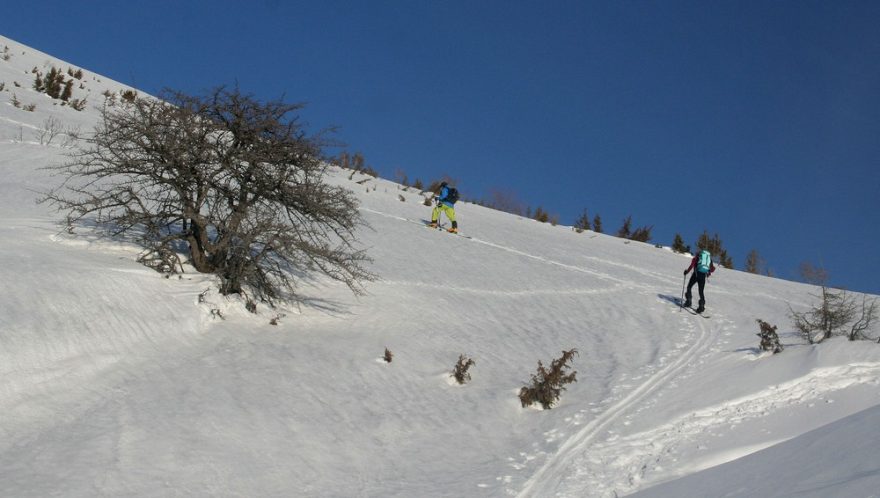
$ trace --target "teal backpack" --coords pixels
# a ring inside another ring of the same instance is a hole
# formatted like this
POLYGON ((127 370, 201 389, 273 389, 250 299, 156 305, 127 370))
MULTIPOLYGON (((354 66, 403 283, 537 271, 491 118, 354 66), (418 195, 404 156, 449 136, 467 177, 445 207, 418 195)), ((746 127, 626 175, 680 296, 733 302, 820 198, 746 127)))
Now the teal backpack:
POLYGON ((707 250, 703 250, 699 253, 696 269, 701 273, 709 273, 712 263, 711 258, 711 254, 707 250))

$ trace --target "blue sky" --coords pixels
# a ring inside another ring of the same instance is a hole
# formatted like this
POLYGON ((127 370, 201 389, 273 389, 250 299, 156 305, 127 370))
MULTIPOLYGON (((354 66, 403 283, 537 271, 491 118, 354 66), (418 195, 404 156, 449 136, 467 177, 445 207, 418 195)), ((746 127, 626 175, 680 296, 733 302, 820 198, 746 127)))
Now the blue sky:
POLYGON ((880 1, 689 1, 352 1, 29 1, 0 16, 0 30, 8 37, 152 94, 167 86, 192 93, 231 83, 258 97, 308 103, 302 115, 312 131, 338 125, 337 136, 388 179, 400 171, 425 181, 447 175, 456 179, 465 197, 488 198, 492 190, 511 192, 524 204, 558 214, 562 223, 571 225, 584 209, 602 216, 606 232, 615 232, 629 214, 636 226, 653 225, 653 242, 669 245, 677 232, 691 245, 703 230, 719 234, 736 267, 742 269, 748 251, 756 248, 776 275, 797 280, 800 262, 826 266, 833 285, 880 294, 880 28, 880 1))

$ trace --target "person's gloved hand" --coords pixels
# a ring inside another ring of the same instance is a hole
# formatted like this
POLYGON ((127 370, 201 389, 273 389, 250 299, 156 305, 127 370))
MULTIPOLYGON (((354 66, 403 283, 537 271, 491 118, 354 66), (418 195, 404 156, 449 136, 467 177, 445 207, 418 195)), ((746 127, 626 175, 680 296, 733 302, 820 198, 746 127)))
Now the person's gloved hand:
POLYGON ((683 274, 686 275, 687 275, 689 271, 688 270, 684 270, 683 274))

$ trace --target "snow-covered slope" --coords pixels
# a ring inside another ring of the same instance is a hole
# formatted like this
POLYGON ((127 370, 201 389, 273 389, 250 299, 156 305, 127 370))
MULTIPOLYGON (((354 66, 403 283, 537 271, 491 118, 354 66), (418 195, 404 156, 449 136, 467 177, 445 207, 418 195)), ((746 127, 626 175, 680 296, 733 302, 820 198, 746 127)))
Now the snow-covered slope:
MULTIPOLYGON (((359 233, 380 278, 358 299, 345 288, 320 278, 302 282, 303 303, 284 310, 261 309, 256 317, 210 292, 211 279, 193 273, 169 280, 134 263, 136 247, 61 232, 56 214, 33 200, 53 181, 41 167, 63 160, 64 141, 39 139, 49 117, 87 130, 97 119, 104 92, 118 93, 124 87, 88 72, 73 97, 88 95, 90 107, 80 113, 32 90, 32 68, 73 67, 0 36, 0 50, 9 45, 9 58, 0 64, 0 264, 0 413, 0 487, 7 496, 598 496, 621 496, 689 474, 686 489, 712 490, 689 496, 760 495, 775 481, 777 496, 798 496, 795 482, 819 482, 809 467, 786 458, 781 482, 778 466, 756 465, 748 479, 720 478, 709 468, 792 439, 767 451, 814 451, 814 440, 877 421, 877 409, 844 418, 880 404, 880 345, 833 341, 818 347, 804 345, 791 331, 787 305, 800 310, 811 301, 809 286, 720 269, 707 286, 709 320, 677 309, 688 259, 663 248, 539 223, 465 203, 456 206, 465 239, 419 226, 430 214, 419 193, 387 181, 336 170, 329 181, 348 186, 362 199, 361 214, 372 227, 359 233), (573 347, 579 351, 573 365, 578 377, 551 411, 521 407, 516 394, 538 367, 573 347), (778 325, 787 349, 775 357, 758 352, 756 317, 778 325), (461 353, 475 359, 471 382, 461 387, 450 381, 450 371, 461 353), (37 104, 32 112, 11 105, 13 92, 20 104, 37 104), (386 347, 395 354, 391 364, 380 360, 386 347)), ((866 471, 842 482, 820 481, 830 496, 880 487, 880 476, 866 471)), ((854 436, 850 434, 833 451, 845 456, 854 436)), ((877 444, 879 437, 865 429, 860 442, 877 444)))

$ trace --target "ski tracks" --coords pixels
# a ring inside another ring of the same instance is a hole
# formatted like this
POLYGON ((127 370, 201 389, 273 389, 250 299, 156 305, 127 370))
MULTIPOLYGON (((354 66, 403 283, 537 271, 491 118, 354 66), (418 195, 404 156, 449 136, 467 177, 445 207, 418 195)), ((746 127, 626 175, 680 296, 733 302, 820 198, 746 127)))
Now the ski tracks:
MULTIPOLYGON (((563 268, 567 270, 573 271, 590 275, 601 280, 611 282, 615 285, 635 289, 652 289, 652 287, 645 285, 635 285, 628 281, 616 277, 609 274, 580 266, 564 263, 540 256, 474 237, 471 237, 466 240, 523 257, 531 259, 547 264, 563 268)), ((407 218, 378 211, 360 206, 359 210, 383 217, 420 225, 424 225, 424 223, 407 218)))
MULTIPOLYGON (((679 317, 684 335, 674 349, 649 368, 646 379, 634 388, 630 385, 620 386, 629 389, 605 409, 597 408, 583 411, 569 420, 577 427, 582 420, 595 413, 599 414, 566 439, 527 480, 519 491, 512 489, 516 484, 516 478, 510 475, 495 477, 505 488, 505 494, 524 498, 554 496, 568 492, 565 486, 568 479, 585 473, 595 478, 600 485, 613 493, 615 488, 623 487, 639 480, 640 467, 628 467, 612 476, 594 474, 605 469, 605 465, 592 463, 589 458, 594 449, 602 445, 611 447, 607 454, 614 456, 617 449, 612 428, 629 425, 629 418, 643 409, 646 401, 666 387, 674 387, 677 380, 691 369, 703 364, 710 355, 719 352, 723 335, 729 335, 729 321, 719 315, 713 321, 697 320, 688 315, 679 317), (613 433, 601 441, 597 441, 600 435, 613 433)), ((472 237, 469 241, 568 270, 585 274, 613 283, 611 290, 618 290, 622 287, 649 295, 662 291, 665 285, 636 284, 596 270, 564 263, 472 237)), ((511 467, 520 471, 530 468, 536 459, 547 454, 537 450, 534 454, 520 453, 520 463, 514 458, 509 458, 511 467)), ((417 221, 362 207, 361 210, 380 216, 410 223, 423 224, 417 221)), ((555 430, 545 434, 546 443, 553 443, 566 437, 560 431, 555 430)), ((631 268, 657 280, 668 280, 664 276, 635 268, 631 268)), ((637 451, 625 459, 631 462, 640 460, 647 453, 637 451)), ((588 488, 591 496, 600 490, 596 487, 588 488)), ((583 492, 579 491, 572 496, 582 496, 583 492)))
POLYGON ((617 423, 626 423, 624 419, 627 414, 634 411, 645 399, 671 382, 689 366, 703 356, 712 352, 714 332, 702 321, 687 319, 684 321, 689 333, 697 336, 690 338, 690 345, 684 352, 676 353, 672 362, 661 358, 661 363, 666 362, 659 370, 567 439, 528 480, 516 496, 523 498, 542 496, 554 496, 560 491, 559 486, 565 478, 575 472, 571 465, 588 452, 598 436, 617 423))

